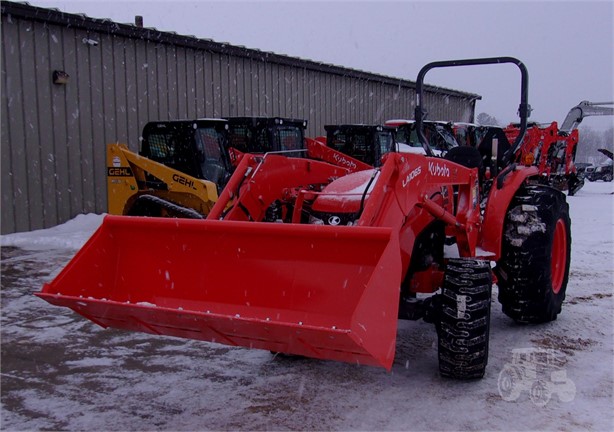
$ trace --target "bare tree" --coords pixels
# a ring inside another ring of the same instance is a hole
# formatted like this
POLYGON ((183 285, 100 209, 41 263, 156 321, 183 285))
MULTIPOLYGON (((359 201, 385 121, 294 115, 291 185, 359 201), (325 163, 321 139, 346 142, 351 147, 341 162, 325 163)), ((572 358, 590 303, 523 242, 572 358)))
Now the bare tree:
POLYGON ((604 148, 606 148, 612 151, 614 148, 614 127, 610 127, 610 128, 604 131, 603 134, 603 142, 604 148))
POLYGON ((614 128, 611 128, 605 131, 597 131, 587 126, 583 126, 579 128, 579 139, 575 161, 580 162, 599 163, 597 162, 603 159, 602 154, 598 152, 598 148, 603 148, 612 149, 614 141, 614 128))
POLYGON ((499 121, 493 116, 490 115, 486 113, 483 112, 478 114, 476 119, 478 124, 488 126, 496 126, 500 125, 499 121))

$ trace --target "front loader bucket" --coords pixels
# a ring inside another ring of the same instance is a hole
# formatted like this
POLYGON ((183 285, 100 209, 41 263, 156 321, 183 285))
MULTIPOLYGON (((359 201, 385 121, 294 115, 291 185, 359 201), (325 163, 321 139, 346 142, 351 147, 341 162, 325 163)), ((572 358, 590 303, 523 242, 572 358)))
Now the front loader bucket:
POLYGON ((247 222, 107 216, 99 229, 60 274, 37 295, 54 305, 65 306, 102 326, 223 343, 233 345, 390 368, 394 357, 401 271, 398 238, 387 228, 347 227, 247 222))

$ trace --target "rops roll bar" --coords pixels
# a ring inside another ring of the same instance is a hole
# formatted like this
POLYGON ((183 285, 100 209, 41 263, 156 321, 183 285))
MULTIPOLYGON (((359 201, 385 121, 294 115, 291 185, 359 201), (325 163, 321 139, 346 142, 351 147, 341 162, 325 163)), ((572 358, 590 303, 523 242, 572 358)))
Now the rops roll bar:
POLYGON ((491 58, 483 58, 443 61, 433 62, 426 65, 419 72, 416 82, 416 98, 415 117, 417 133, 420 141, 428 157, 433 155, 423 130, 423 122, 427 113, 423 107, 423 84, 426 73, 430 70, 435 68, 459 66, 468 66, 508 63, 515 64, 520 69, 521 75, 521 98, 518 110, 518 114, 520 118, 520 132, 511 148, 504 154, 502 158, 505 163, 510 162, 513 156, 520 147, 525 135, 527 127, 527 122, 531 112, 531 108, 528 102, 528 72, 526 66, 518 59, 511 57, 495 57, 491 58))

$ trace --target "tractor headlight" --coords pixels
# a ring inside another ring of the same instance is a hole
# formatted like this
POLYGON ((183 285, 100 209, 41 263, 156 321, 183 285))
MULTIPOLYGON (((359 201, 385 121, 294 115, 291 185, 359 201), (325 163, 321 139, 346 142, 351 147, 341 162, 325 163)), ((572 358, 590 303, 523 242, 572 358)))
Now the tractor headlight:
POLYGON ((359 213, 330 213, 312 212, 309 217, 309 223, 317 225, 342 226, 352 226, 359 217, 359 213))

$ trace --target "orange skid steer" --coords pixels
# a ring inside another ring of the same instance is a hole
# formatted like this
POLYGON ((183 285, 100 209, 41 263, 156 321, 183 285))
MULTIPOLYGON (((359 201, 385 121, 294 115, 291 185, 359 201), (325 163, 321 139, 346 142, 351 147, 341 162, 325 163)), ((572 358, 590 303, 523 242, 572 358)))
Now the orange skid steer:
MULTIPOLYGON (((381 167, 353 172, 326 162, 272 154, 263 156, 245 154, 206 220, 147 218, 107 216, 102 225, 64 270, 37 295, 53 304, 68 307, 101 326, 195 339, 278 352, 391 368, 395 355, 397 319, 425 319, 437 326, 440 373, 445 376, 464 379, 482 377, 487 363, 492 274, 489 261, 497 261, 504 311, 518 321, 540 322, 555 319, 564 295, 569 266, 569 220, 563 194, 528 184, 537 169, 511 164, 494 179, 481 177, 474 148, 450 151, 446 159, 433 156, 425 137, 421 137, 426 155, 391 153, 385 156, 381 167), (524 226, 518 232, 528 234, 527 243, 540 248, 540 256, 554 256, 537 269, 535 260, 522 264, 524 255, 514 249, 521 239, 503 235, 524 218, 515 213, 527 210, 541 228, 532 236, 524 226), (525 303, 528 287, 518 286, 512 269, 530 270, 544 273, 545 304, 530 304, 531 310, 518 312, 516 305, 525 303), (456 258, 444 256, 444 244, 457 244, 456 258), (417 293, 435 294, 422 301, 417 293), (537 187, 539 201, 530 201, 537 187)), ((420 131, 424 115, 421 104, 423 74, 431 68, 507 62, 517 64, 522 74, 521 123, 524 130, 528 111, 526 70, 520 61, 508 57, 431 63, 423 68, 417 82, 416 120, 420 131)))

